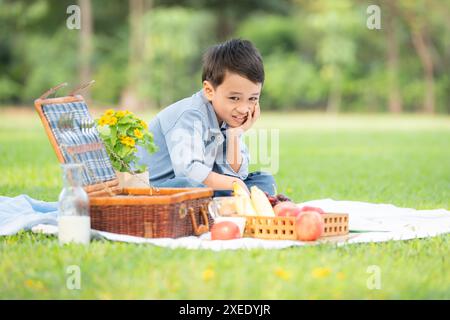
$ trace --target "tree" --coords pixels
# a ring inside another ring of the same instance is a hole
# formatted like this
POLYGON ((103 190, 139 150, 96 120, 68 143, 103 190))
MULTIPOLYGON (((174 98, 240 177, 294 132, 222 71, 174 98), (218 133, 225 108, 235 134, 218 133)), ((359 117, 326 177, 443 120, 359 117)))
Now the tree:
POLYGON ((252 13, 255 12, 268 12, 288 15, 292 8, 292 0, 242 0, 238 1, 234 0, 155 0, 157 5, 166 6, 182 6, 204 10, 209 10, 216 16, 217 20, 215 35, 219 41, 223 41, 229 38, 235 31, 238 24, 252 13))
POLYGON ((311 6, 312 13, 309 18, 309 23, 320 33, 320 37, 317 41, 317 60, 321 63, 322 67, 321 75, 329 82, 329 93, 327 107, 327 112, 336 113, 340 111, 342 96, 343 70, 354 63, 356 52, 352 31, 357 23, 357 18, 352 8, 350 0, 342 0, 337 2, 328 0, 321 0, 314 2, 311 6))
MULTIPOLYGON (((93 27, 92 8, 90 0, 79 0, 80 11, 81 17, 81 27, 79 41, 79 56, 80 62, 79 75, 80 83, 83 84, 87 83, 92 80, 92 68, 91 63, 93 52, 92 38, 93 32, 93 27)), ((83 94, 85 99, 90 100, 90 91, 86 90, 83 94)))
POLYGON ((385 27, 386 42, 387 60, 388 86, 389 94, 388 108, 391 113, 402 113, 402 97, 400 92, 398 79, 399 75, 399 44, 397 34, 398 30, 397 8, 395 2, 387 0, 385 0, 384 3, 386 7, 385 22, 386 20, 385 27))
POLYGON ((130 10, 129 19, 129 48, 128 71, 127 77, 128 79, 127 84, 122 93, 121 104, 132 110, 136 110, 142 108, 144 103, 143 99, 139 95, 137 88, 137 84, 139 83, 141 77, 140 76, 141 69, 143 65, 143 56, 145 44, 145 34, 146 30, 143 26, 143 16, 146 11, 150 10, 151 2, 144 0, 129 0, 129 6, 130 10))
POLYGON ((412 2, 402 1, 401 12, 410 30, 412 43, 421 62, 424 74, 424 81, 425 87, 423 105, 423 111, 426 113, 434 113, 435 109, 435 94, 434 90, 435 86, 434 75, 434 65, 433 58, 431 53, 432 49, 428 32, 426 19, 422 13, 426 11, 426 3, 425 1, 410 3, 412 2))

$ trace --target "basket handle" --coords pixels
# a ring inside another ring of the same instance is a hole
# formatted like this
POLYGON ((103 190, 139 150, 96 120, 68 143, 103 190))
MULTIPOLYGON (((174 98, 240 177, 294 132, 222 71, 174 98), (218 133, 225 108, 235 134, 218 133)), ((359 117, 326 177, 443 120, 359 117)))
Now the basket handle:
POLYGON ((197 221, 196 221, 194 209, 191 207, 189 207, 188 212, 191 218, 192 226, 193 224, 194 233, 197 237, 198 236, 205 233, 209 231, 209 223, 207 215, 205 208, 202 205, 200 208, 200 213, 203 220, 204 224, 197 225, 197 221))
POLYGON ((40 99, 45 99, 50 95, 54 93, 59 89, 68 85, 67 84, 66 82, 64 83, 62 83, 56 86, 51 88, 44 93, 38 98, 40 99))
POLYGON ((78 92, 93 84, 94 82, 95 84, 95 80, 92 80, 88 82, 80 85, 74 89, 67 95, 72 96, 73 96, 78 92))

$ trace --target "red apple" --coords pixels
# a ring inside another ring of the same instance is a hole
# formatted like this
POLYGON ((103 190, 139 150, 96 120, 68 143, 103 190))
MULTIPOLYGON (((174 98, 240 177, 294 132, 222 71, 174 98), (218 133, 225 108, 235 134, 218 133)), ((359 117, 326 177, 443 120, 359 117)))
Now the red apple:
POLYGON ((324 230, 324 221, 322 215, 315 211, 303 211, 297 216, 295 227, 297 235, 297 239, 301 241, 312 241, 316 240, 323 234, 324 230))
POLYGON ((222 222, 215 223, 211 229, 211 240, 229 240, 234 239, 241 238, 241 234, 238 226, 234 223, 230 221, 222 221, 222 222))
POLYGON ((319 213, 319 214, 323 214, 325 213, 321 208, 309 206, 305 206, 301 208, 301 212, 308 211, 315 211, 319 213))
POLYGON ((285 217, 295 217, 300 213, 300 209, 295 203, 288 201, 278 203, 274 208, 274 211, 276 215, 276 216, 285 217))

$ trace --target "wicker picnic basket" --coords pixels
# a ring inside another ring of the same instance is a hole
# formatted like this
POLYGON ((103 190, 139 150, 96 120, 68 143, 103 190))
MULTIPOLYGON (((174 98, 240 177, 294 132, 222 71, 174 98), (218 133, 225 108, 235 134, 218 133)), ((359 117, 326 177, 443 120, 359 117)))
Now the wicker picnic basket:
MULTIPOLYGON (((280 240, 296 240, 297 236, 295 228, 296 217, 277 217, 255 216, 246 216, 246 225, 243 236, 263 239, 280 240)), ((346 235, 349 232, 348 227, 348 214, 342 213, 326 213, 321 215, 324 219, 324 230, 323 237, 346 235)))
POLYGON ((83 97, 75 93, 91 83, 78 88, 65 97, 51 98, 47 97, 67 84, 62 84, 50 89, 35 101, 35 106, 53 148, 60 163, 83 163, 83 186, 89 196, 90 206, 91 228, 97 230, 142 237, 155 238, 165 237, 172 238, 202 234, 208 231, 214 222, 207 210, 207 206, 213 195, 213 190, 209 188, 121 188, 103 143, 94 125, 88 130, 78 124, 87 122, 94 123, 83 97))

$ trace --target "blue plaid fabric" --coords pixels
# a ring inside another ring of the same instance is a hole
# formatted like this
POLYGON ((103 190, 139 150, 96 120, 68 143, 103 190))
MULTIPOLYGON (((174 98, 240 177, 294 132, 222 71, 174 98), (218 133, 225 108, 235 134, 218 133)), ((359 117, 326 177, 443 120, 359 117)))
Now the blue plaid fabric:
POLYGON ((81 131, 80 126, 81 120, 87 118, 93 121, 85 102, 75 102, 71 103, 55 104, 42 105, 43 112, 48 122, 54 136, 61 150, 66 163, 84 163, 83 176, 83 184, 85 186, 107 181, 114 179, 116 176, 105 147, 99 150, 89 151, 72 155, 68 153, 65 147, 82 146, 80 145, 95 143, 103 143, 95 126, 90 131, 90 135, 81 131), (73 129, 67 130, 61 130, 58 126, 58 122, 63 114, 70 114, 73 119, 73 129))

